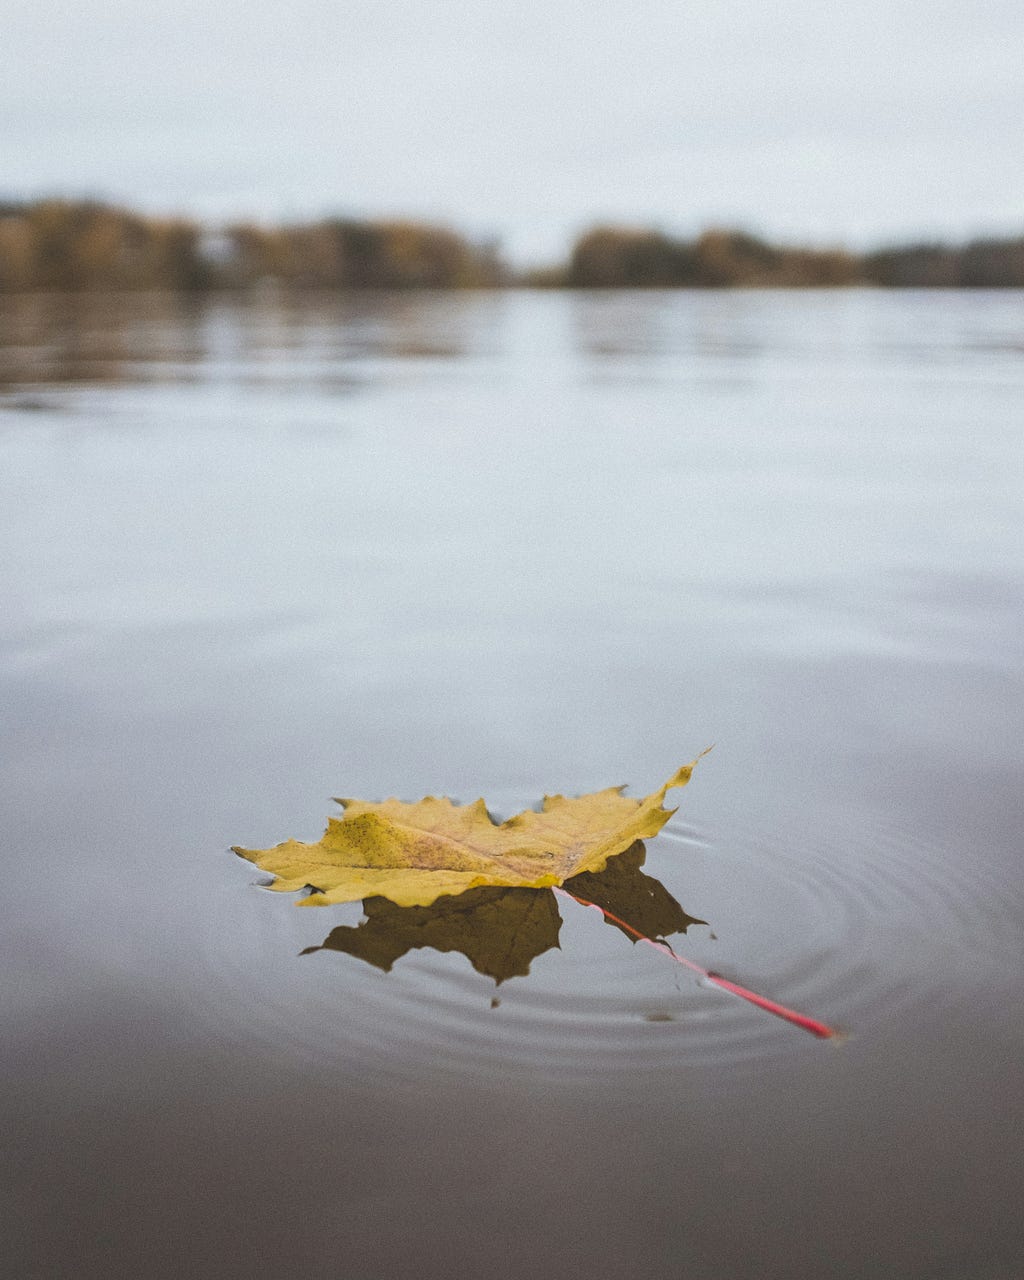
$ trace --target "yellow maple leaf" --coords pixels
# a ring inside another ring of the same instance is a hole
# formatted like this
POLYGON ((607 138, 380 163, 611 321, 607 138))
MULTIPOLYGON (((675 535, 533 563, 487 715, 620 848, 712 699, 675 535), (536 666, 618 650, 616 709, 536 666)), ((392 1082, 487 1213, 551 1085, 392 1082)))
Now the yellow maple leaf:
POLYGON ((675 811, 661 807, 668 790, 687 785, 697 760, 680 768, 661 788, 639 801, 623 795, 624 787, 615 787, 578 797, 546 796, 540 812, 527 810, 498 825, 493 822, 482 799, 462 807, 445 798, 427 797, 413 804, 390 799, 378 803, 339 798, 345 814, 330 819, 323 838, 313 845, 290 840, 265 851, 234 847, 234 852, 276 877, 272 889, 288 892, 309 887, 315 891, 298 902, 303 906, 334 904, 381 896, 400 906, 426 906, 447 895, 486 885, 531 888, 553 887, 580 873, 603 871, 607 860, 640 840, 656 835, 675 811))

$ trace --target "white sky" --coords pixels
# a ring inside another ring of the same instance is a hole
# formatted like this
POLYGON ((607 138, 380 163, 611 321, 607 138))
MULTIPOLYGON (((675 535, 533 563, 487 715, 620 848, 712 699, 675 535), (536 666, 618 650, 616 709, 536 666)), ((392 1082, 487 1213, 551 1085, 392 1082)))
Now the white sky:
POLYGON ((494 234, 519 262, 561 256, 574 233, 596 220, 638 222, 686 233, 715 221, 780 238, 868 245, 884 238, 1024 231, 1024 4, 1019 0, 867 0, 844 6, 824 0, 527 0, 500 6, 477 0, 183 0, 0 0, 0 196, 97 195, 151 209, 223 217, 302 218, 326 213, 403 214, 448 221, 473 234, 494 234))

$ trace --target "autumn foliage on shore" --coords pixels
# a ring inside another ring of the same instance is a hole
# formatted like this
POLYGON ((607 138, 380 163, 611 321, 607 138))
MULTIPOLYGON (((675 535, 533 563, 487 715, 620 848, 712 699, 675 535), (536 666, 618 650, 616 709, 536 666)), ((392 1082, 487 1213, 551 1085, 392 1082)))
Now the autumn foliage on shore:
POLYGON ((838 247, 825 249, 774 245, 742 231, 710 229, 691 240, 676 238, 652 229, 602 226, 591 229, 577 240, 566 267, 536 282, 577 288, 710 287, 833 287, 847 285, 873 285, 885 287, 946 288, 1024 287, 1024 237, 1004 240, 978 240, 959 247, 932 244, 898 246, 859 256, 838 247))
POLYGON ((279 226, 249 222, 211 228, 186 217, 153 217, 102 202, 51 199, 0 204, 0 292, 164 289, 174 291, 243 290, 269 283, 300 290, 467 288, 513 285, 579 288, 833 287, 858 284, 900 288, 1024 288, 1024 238, 983 239, 956 246, 937 244, 898 245, 859 255, 843 249, 777 245, 740 230, 710 229, 688 240, 651 228, 597 226, 578 236, 567 262, 517 275, 502 262, 494 243, 478 244, 448 227, 407 220, 364 220, 339 217, 279 226))
POLYGON ((47 200, 17 205, 0 205, 0 291, 119 289, 199 290, 248 288, 270 281, 297 288, 350 289, 452 288, 492 285, 501 281, 501 269, 492 246, 477 246, 450 229, 408 221, 361 221, 341 218, 277 227, 248 223, 212 230, 186 218, 160 219, 101 203, 47 200))

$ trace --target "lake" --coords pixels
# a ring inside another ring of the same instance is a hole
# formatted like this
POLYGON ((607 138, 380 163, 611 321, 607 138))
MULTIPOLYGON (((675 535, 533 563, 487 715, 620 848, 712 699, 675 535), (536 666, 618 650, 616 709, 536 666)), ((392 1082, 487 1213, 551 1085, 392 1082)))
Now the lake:
POLYGON ((1024 293, 844 292, 461 293, 319 298, 24 297, 0 299, 0 673, 5 821, 2 1034, 4 1272, 12 1277, 508 1278, 686 1276, 691 1280, 1011 1280, 1021 1274, 1024 1005, 1021 838, 1024 755, 1024 293), (574 903, 558 900, 557 941, 499 984, 461 952, 411 944, 385 969, 361 951, 371 920, 358 905, 299 909, 229 848, 319 839, 336 796, 478 798, 502 819, 542 799, 623 784, 642 797, 711 743, 664 834, 647 843, 644 872, 694 923, 669 939, 679 955, 840 1030, 824 1041, 722 990, 574 903))

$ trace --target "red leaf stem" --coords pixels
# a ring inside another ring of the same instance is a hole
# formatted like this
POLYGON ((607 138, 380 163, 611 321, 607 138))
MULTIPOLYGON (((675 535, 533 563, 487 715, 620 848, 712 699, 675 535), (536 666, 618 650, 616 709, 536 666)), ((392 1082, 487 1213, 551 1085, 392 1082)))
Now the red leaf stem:
POLYGON ((625 930, 636 938, 680 964, 699 974, 715 985, 774 1015, 779 1017, 819 1038, 826 1039, 835 1038, 838 1034, 836 1030, 821 1022, 792 1010, 714 973, 685 957, 679 955, 666 944, 653 940, 620 918, 599 905, 582 898, 562 888, 555 887, 554 892, 585 907, 596 909, 606 918, 625 930))

